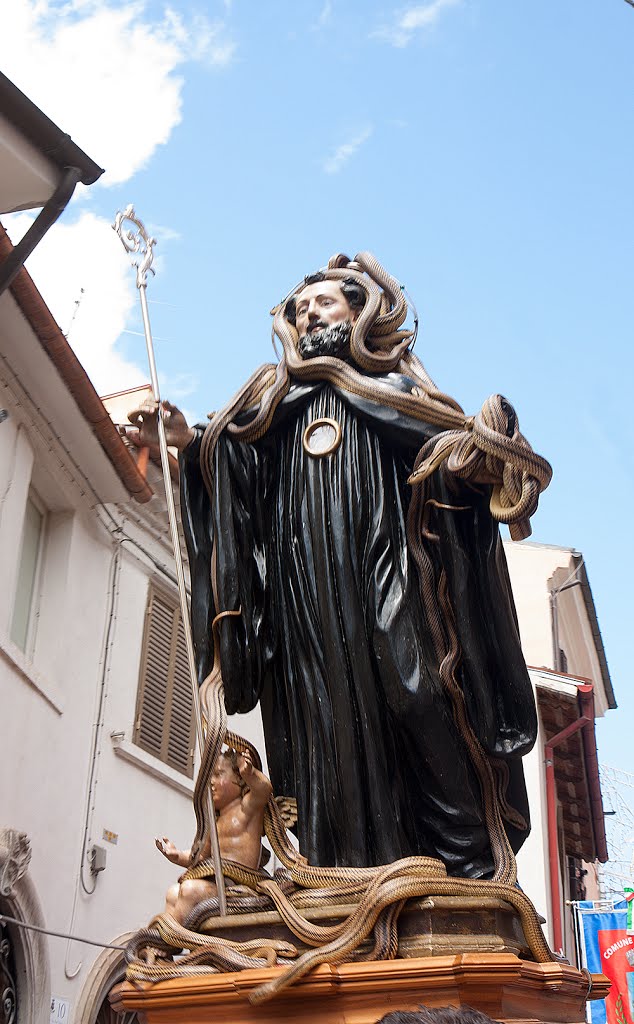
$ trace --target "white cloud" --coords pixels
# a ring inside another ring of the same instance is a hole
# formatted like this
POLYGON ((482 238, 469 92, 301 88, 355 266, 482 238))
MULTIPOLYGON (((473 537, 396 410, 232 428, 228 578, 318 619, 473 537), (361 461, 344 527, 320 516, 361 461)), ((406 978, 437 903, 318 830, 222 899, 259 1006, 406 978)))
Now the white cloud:
POLYGON ((160 388, 161 394, 169 397, 170 401, 176 403, 180 403, 184 398, 188 398, 195 393, 199 385, 198 377, 194 374, 190 373, 183 373, 169 374, 163 371, 159 376, 160 388))
MULTIPOLYGON (((69 333, 69 341, 99 394, 109 394, 146 383, 149 378, 149 369, 124 358, 116 348, 116 343, 138 301, 135 277, 118 238, 106 219, 84 211, 75 223, 68 225, 59 223, 44 238, 27 261, 27 269, 62 330, 69 333)), ((33 222, 29 214, 16 214, 6 218, 6 226, 14 245, 33 222)))
MULTIPOLYGON (((107 169, 99 184, 117 184, 128 180, 147 163, 158 146, 166 142, 181 118, 183 80, 178 74, 192 59, 220 68, 231 62, 235 49, 222 23, 198 16, 188 20, 167 5, 160 16, 151 15, 145 0, 5 0, 0 38, 0 63, 4 73, 95 160, 107 169)), ((69 333, 69 340, 99 393, 108 394, 147 382, 148 368, 126 358, 117 346, 120 335, 139 320, 135 275, 109 221, 85 210, 92 191, 79 185, 73 200, 74 217, 54 225, 29 259, 26 266, 62 330, 69 333)), ((15 244, 33 221, 32 214, 19 214, 6 218, 7 229, 15 244)), ((179 238, 175 230, 158 224, 146 225, 159 241, 156 268, 165 260, 162 243, 179 238)), ((188 386, 180 381, 180 392, 187 394, 188 386)))
POLYGON ((181 241, 182 235, 179 231, 168 226, 153 222, 148 221, 145 226, 149 235, 157 240, 158 244, 171 241, 181 241))
POLYGON ((331 20, 333 7, 332 0, 325 0, 317 20, 317 27, 321 28, 328 24, 331 20))
POLYGON ((432 0, 430 2, 409 7, 401 11, 392 25, 385 26, 373 33, 373 36, 386 40, 396 47, 405 47, 410 41, 415 33, 432 27, 438 20, 445 10, 460 5, 463 0, 432 0))
POLYGON ((324 161, 323 168, 326 173, 331 174, 338 173, 353 156, 362 145, 369 139, 373 131, 373 126, 368 126, 348 141, 338 147, 333 154, 324 161))
POLYGON ((2 32, 0 36, 0 62, 4 73, 97 162, 107 169, 100 183, 110 185, 125 181, 148 162, 157 146, 165 143, 181 118, 183 81, 176 72, 188 61, 196 60, 215 67, 224 67, 232 60, 236 47, 228 37, 223 23, 198 16, 188 21, 174 9, 166 7, 161 18, 151 17, 143 0, 65 0, 9 0, 3 6, 2 32))
POLYGON ((166 398, 178 407, 190 425, 207 422, 206 413, 194 408, 184 400, 190 398, 199 388, 199 379, 193 374, 183 374, 177 373, 173 375, 159 369, 159 384, 161 396, 166 398))

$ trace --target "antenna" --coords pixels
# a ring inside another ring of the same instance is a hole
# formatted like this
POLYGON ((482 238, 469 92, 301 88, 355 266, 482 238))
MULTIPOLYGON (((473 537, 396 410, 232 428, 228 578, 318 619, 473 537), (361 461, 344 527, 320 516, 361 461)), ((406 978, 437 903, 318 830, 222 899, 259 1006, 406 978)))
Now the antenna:
POLYGON ((80 289, 79 298, 76 299, 74 303, 74 308, 67 331, 63 334, 67 341, 68 340, 75 320, 77 316, 81 302, 85 292, 85 290, 82 286, 80 289))

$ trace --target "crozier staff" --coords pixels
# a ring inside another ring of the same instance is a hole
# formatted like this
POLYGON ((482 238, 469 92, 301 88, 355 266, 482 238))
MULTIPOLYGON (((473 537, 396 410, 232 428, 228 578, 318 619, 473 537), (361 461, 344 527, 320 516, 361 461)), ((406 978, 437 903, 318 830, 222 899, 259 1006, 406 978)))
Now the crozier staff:
MULTIPOLYGON (((439 392, 409 349, 409 332, 399 330, 407 312, 398 284, 366 253, 352 261, 335 256, 326 272, 308 277, 276 312, 275 327, 285 349, 281 362, 263 367, 208 427, 190 428, 177 408, 165 402, 167 441, 181 451, 181 505, 192 579, 192 625, 201 682, 212 662, 211 621, 218 610, 242 608, 241 618, 222 625, 221 658, 227 712, 246 712, 261 704, 269 770, 275 793, 297 797, 300 850, 314 865, 363 866, 390 862, 416 853, 441 858, 451 873, 473 877, 514 878, 513 856, 528 833, 528 809, 520 759, 535 743, 537 714, 522 654, 501 541, 491 510, 500 499, 493 459, 476 450, 463 480, 449 470, 448 451, 489 434, 499 436, 500 460, 520 455, 545 468, 518 432, 513 410, 501 399, 490 406, 491 427, 472 425, 456 402, 439 392)), ((154 444, 156 408, 149 402, 132 417, 140 444, 154 444)), ((531 515, 548 472, 543 467, 541 484, 518 497, 507 518, 531 515)))

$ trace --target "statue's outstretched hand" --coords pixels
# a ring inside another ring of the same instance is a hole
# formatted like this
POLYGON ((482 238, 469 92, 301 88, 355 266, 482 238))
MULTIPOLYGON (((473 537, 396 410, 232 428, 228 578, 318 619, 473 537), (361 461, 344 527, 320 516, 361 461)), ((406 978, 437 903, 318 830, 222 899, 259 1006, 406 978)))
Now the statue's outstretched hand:
POLYGON ((155 844, 158 850, 172 863, 179 863, 180 852, 176 846, 165 836, 161 838, 156 836, 155 840, 155 844))
MULTIPOLYGON (((127 437, 140 447, 150 447, 158 445, 158 403, 151 397, 145 401, 141 406, 128 414, 128 418, 134 427, 125 431, 127 437)), ((164 399, 161 403, 167 444, 181 451, 192 441, 195 435, 194 429, 189 427, 183 413, 174 405, 164 399)))
POLYGON ((254 767, 251 756, 250 751, 243 751, 238 757, 237 766, 238 764, 238 770, 242 778, 246 783, 250 779, 254 771, 254 767))
POLYGON ((237 765, 240 776, 249 788, 242 798, 242 808, 248 814, 260 813, 266 804, 272 792, 272 786, 268 778, 254 766, 251 754, 247 749, 238 755, 237 765))

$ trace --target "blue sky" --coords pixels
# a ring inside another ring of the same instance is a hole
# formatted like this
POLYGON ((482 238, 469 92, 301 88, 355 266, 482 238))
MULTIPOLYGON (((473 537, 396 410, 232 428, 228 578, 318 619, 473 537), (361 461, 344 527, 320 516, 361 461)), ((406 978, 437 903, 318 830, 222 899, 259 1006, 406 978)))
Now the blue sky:
POLYGON ((632 382, 632 61, 634 9, 622 0, 536 0, 531 4, 469 0, 392 4, 384 0, 281 0, 192 3, 123 5, 114 0, 12 0, 13 27, 0 42, 0 61, 6 73, 108 170, 101 182, 81 194, 28 266, 65 330, 78 297, 85 291, 70 337, 102 393, 148 379, 133 280, 108 224, 130 201, 159 238, 150 307, 164 392, 197 418, 223 404, 258 364, 271 359, 269 310, 303 274, 323 265, 332 253, 370 249, 415 298, 422 324, 416 351, 437 384, 474 413, 490 393, 500 391, 515 404, 524 434, 554 466, 554 479, 534 520, 534 540, 574 547, 584 552, 619 707, 597 726, 601 760, 632 771, 627 738, 634 711, 629 650, 632 562, 629 521, 634 504, 632 382))

